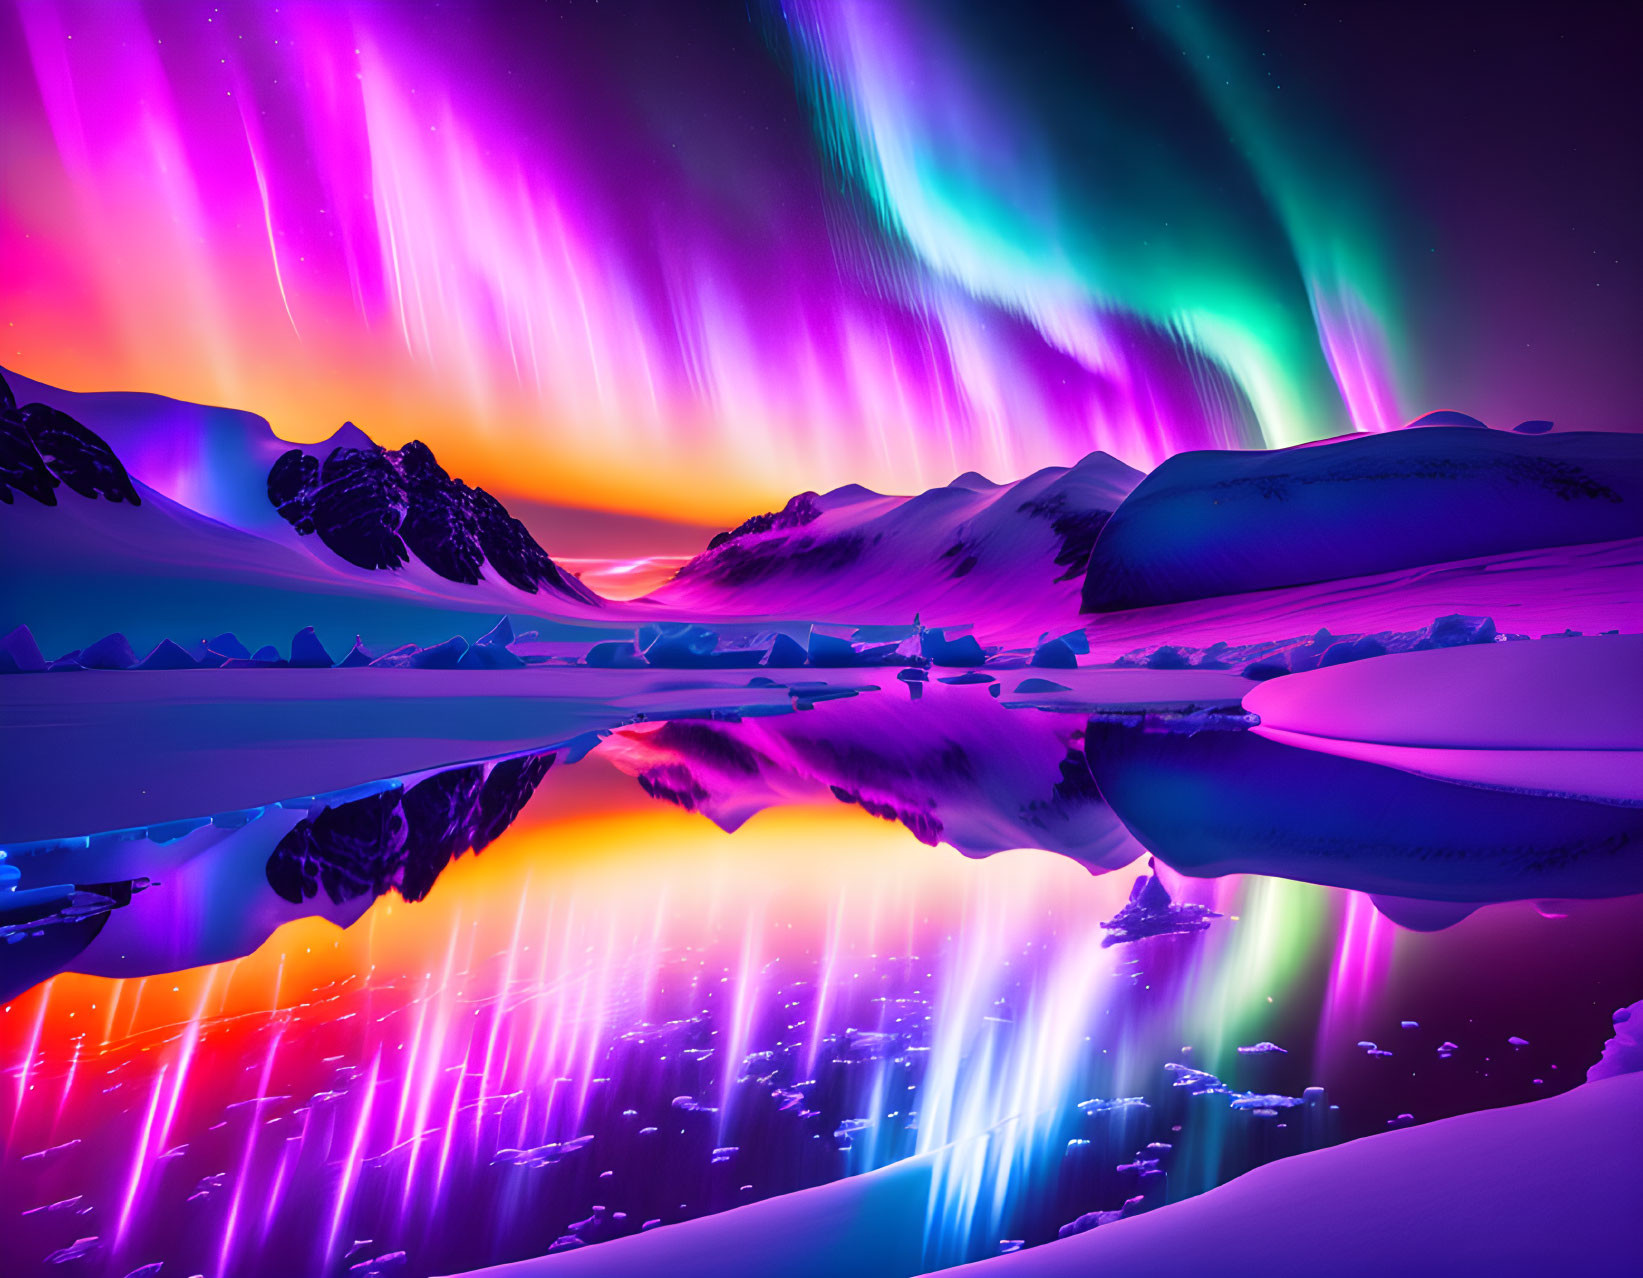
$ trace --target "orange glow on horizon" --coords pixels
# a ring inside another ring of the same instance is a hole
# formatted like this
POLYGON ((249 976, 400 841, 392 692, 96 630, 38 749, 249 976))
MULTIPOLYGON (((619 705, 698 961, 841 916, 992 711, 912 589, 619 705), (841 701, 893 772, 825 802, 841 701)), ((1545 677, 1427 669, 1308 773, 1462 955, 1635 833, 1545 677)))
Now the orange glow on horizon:
MULTIPOLYGON (((143 978, 115 979, 65 971, 0 1010, 0 1040, 18 1045, 38 1022, 44 1049, 61 1048, 82 1032, 104 1052, 166 1036, 191 1021, 223 1021, 301 1007, 367 975, 376 986, 423 979, 456 933, 506 938, 516 926, 522 899, 565 903, 584 918, 610 917, 636 929, 635 909, 648 911, 671 945, 704 945, 758 917, 805 949, 821 946, 840 900, 860 896, 869 932, 904 913, 909 937, 915 922, 957 920, 968 898, 989 893, 1050 901, 1097 892, 1102 907, 1116 909, 1129 888, 1126 875, 1094 879, 1078 864, 1049 853, 1021 849, 973 862, 948 847, 927 848, 901 828, 844 805, 795 806, 763 811, 729 836, 698 815, 660 804, 636 811, 531 811, 480 856, 466 855, 448 866, 425 901, 408 904, 392 893, 382 896, 346 931, 319 917, 297 920, 282 926, 253 953, 241 959, 143 978)), ((474 952, 476 965, 505 944, 474 952)))

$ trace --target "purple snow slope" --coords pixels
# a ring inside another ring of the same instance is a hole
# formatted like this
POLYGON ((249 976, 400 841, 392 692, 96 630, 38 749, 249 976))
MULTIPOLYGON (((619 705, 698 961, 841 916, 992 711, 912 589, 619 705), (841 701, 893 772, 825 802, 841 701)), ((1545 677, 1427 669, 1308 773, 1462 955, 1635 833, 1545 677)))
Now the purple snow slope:
MULTIPOLYGON (((1608 1278, 1635 1271, 1637 1205, 1643 1193, 1643 1073, 1594 1080, 1547 1100, 1449 1118, 1279 1160, 1201 1195, 1038 1247, 942 1272, 988 1278, 1056 1278, 1104 1274, 1175 1278, 1385 1278, 1389 1275, 1493 1275, 1499 1278, 1608 1278)), ((581 1250, 475 1271, 491 1278, 618 1278, 651 1273, 677 1278, 835 1278, 905 1278, 923 1272, 920 1250, 939 1152, 866 1175, 581 1250)))
POLYGON ((48 658, 79 649, 113 632, 126 634, 139 658, 167 637, 183 644, 231 630, 252 650, 270 643, 284 649, 295 631, 311 625, 334 656, 347 653, 357 633, 382 650, 408 642, 431 645, 458 634, 473 640, 492 627, 500 613, 586 623, 601 619, 598 607, 562 594, 526 593, 495 579, 472 585, 448 581, 416 562, 394 572, 371 571, 343 561, 314 538, 298 540, 296 533, 266 537, 213 521, 167 499, 137 479, 140 506, 66 498, 52 508, 24 499, 0 509, 0 534, 7 552, 0 631, 27 623, 48 658))
POLYGON ((1097 532, 1141 475, 1105 453, 1093 453, 1072 467, 1045 469, 1014 483, 996 484, 972 473, 913 497, 879 495, 857 486, 794 497, 782 511, 756 517, 719 538, 646 601, 676 611, 892 625, 911 623, 916 612, 928 626, 973 624, 982 638, 1032 636, 1044 628, 1059 633, 1077 624, 1079 585, 1097 532))
POLYGON ((1643 803, 1643 635, 1603 635, 1488 644, 1397 654, 1304 672, 1258 685, 1242 699, 1245 708, 1261 717, 1256 732, 1278 742, 1464 783, 1617 802, 1643 803))
POLYGON ((1439 426, 1346 438, 1315 446, 1271 451, 1200 451, 1171 456, 1141 482, 1106 523, 1094 547, 1083 591, 1084 610, 1100 613, 1382 573, 1423 565, 1540 548, 1606 542, 1643 535, 1643 436, 1581 432, 1537 436, 1473 428, 1439 426))
POLYGON ((1635 1073, 1582 1085, 1563 1095, 1515 1107, 1476 1112, 1273 1162, 1197 1197, 1054 1243, 944 1272, 986 1278, 1069 1278, 1073 1275, 1122 1274, 1188 1278, 1386 1278, 1390 1275, 1489 1275, 1493 1278, 1611 1278, 1638 1271, 1638 1207, 1643 1191, 1643 1076, 1635 1073))
MULTIPOLYGON (((246 411, 197 404, 141 392, 71 392, 40 383, 5 369, 0 371, 19 405, 40 402, 71 416, 104 439, 134 477, 172 501, 215 521, 254 531, 272 531, 283 522, 266 498, 264 485, 270 467, 292 445, 278 438, 265 419, 246 411)), ((324 442, 310 447, 343 446, 356 447, 369 443, 363 432, 347 424, 324 442)))
POLYGON ((137 500, 114 502, 86 498, 46 475, 48 489, 37 495, 24 485, 0 509, 0 540, 6 550, 0 594, 0 634, 25 623, 49 658, 122 632, 140 657, 165 638, 186 645, 229 630, 251 648, 286 644, 295 631, 313 625, 327 650, 345 654, 357 633, 379 646, 438 643, 456 634, 476 639, 504 612, 578 626, 604 617, 598 598, 560 570, 498 503, 448 477, 424 448, 406 447, 419 466, 412 473, 351 426, 314 448, 313 481, 305 490, 302 527, 271 499, 270 477, 292 450, 255 415, 137 394, 72 394, 12 376, 8 381, 22 409, 4 416, 8 440, 22 428, 32 403, 67 414, 123 464, 137 500), (484 525, 483 545, 473 526, 477 502, 484 525))

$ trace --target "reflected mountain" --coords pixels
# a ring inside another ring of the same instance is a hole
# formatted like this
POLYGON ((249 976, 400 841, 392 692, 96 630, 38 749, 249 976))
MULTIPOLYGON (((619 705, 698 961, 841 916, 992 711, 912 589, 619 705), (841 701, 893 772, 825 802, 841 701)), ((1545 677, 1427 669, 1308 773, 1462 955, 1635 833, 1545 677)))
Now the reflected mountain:
POLYGON ((933 682, 914 700, 891 694, 820 703, 805 713, 727 721, 676 721, 618 729, 597 751, 636 779, 649 795, 700 812, 726 830, 734 830, 761 808, 832 798, 902 825, 926 845, 945 844, 973 857, 1026 846, 1065 855, 1099 872, 1131 864, 1142 852, 1095 790, 1082 754, 1083 721, 1075 714, 1012 708, 968 685, 948 687, 933 682))
POLYGON ((297 904, 315 898, 321 888, 337 906, 363 896, 372 899, 393 888, 407 901, 423 900, 449 861, 469 850, 479 852, 511 825, 555 761, 552 752, 503 760, 486 768, 478 765, 448 770, 413 784, 322 809, 312 817, 303 819, 280 840, 266 864, 267 881, 284 900, 297 904))
POLYGON ((121 978, 164 973, 249 955, 285 922, 319 916, 345 928, 358 919, 375 899, 392 889, 409 902, 423 899, 452 859, 486 848, 514 822, 556 760, 553 753, 538 753, 471 765, 321 796, 157 827, 14 847, 0 864, 17 889, 0 897, 0 997, 11 998, 61 970, 121 978))
POLYGON ((1202 877, 1253 872, 1364 891, 1377 895, 1470 905, 1521 899, 1611 897, 1643 892, 1643 807, 1539 795, 1440 781, 1394 768, 1274 742, 1250 731, 1159 732, 1109 720, 1091 719, 1084 741, 1094 785, 1141 844, 1180 873, 1202 877))
MULTIPOLYGON (((1260 874, 1372 893, 1384 914, 1417 929, 1446 926, 1482 904, 1513 900, 1604 898, 1643 892, 1643 805, 1447 780, 1275 739, 1226 699, 1091 704, 1095 693, 1064 689, 1035 701, 989 696, 989 687, 960 683, 860 685, 829 701, 812 684, 794 688, 791 703, 738 708, 734 695, 786 693, 769 681, 733 694, 726 710, 692 711, 672 708, 703 700, 701 692, 659 685, 652 697, 611 704, 593 716, 626 725, 606 730, 596 750, 653 798, 700 813, 725 830, 735 830, 758 810, 827 801, 856 807, 972 857, 1034 847, 1073 859, 1097 874, 1128 865, 1150 851, 1164 867, 1197 878, 1260 874)), ((0 927, 6 990, 18 992, 63 968, 120 977, 188 968, 248 954, 285 921, 322 916, 344 928, 389 890, 411 902, 422 900, 452 859, 493 842, 519 815, 561 753, 540 751, 422 772, 302 799, 267 797, 268 806, 123 831, 12 847, 1 865, 10 886, 0 927)), ((1164 681, 1198 672, 1077 672, 1089 683, 1114 676, 1165 692, 1164 681)))

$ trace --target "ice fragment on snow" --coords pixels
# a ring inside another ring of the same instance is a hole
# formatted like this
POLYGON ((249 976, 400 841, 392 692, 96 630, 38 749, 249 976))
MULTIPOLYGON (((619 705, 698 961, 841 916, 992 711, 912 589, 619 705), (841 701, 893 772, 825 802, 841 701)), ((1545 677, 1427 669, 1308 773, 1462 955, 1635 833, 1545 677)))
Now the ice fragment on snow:
POLYGON ((1112 919, 1101 922, 1100 927, 1110 933, 1102 942, 1104 948, 1112 945, 1137 941, 1148 937, 1206 931, 1211 920, 1222 916, 1203 905, 1174 903, 1168 891, 1154 873, 1147 873, 1135 879, 1128 902, 1112 919))
POLYGON ((306 627, 295 634, 292 639, 290 665, 299 668, 329 668, 333 664, 331 658, 317 637, 313 627, 306 627))
POLYGON ((140 670, 175 670, 196 668, 198 662, 183 648, 170 639, 164 639, 135 667, 140 670))
POLYGON ((25 673, 46 671, 47 665, 27 625, 19 625, 0 639, 0 673, 25 673))
POLYGON ((98 640, 80 653, 79 662, 86 669, 109 669, 128 670, 136 664, 136 658, 129 642, 123 634, 116 632, 98 640))

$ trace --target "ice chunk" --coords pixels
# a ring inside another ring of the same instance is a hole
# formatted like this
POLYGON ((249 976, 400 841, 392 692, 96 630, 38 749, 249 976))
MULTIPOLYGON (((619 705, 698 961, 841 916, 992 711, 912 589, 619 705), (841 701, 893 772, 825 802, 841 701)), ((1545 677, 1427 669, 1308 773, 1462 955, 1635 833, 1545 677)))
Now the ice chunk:
POLYGON ((0 639, 0 673, 43 672, 48 667, 27 625, 19 625, 0 639))
POLYGON ((1423 415, 1407 423, 1405 429, 1435 426, 1456 426, 1477 429, 1487 429, 1486 424, 1471 415, 1453 410, 1437 410, 1423 415))
POLYGON ((638 633, 638 646, 644 653, 646 660, 653 666, 677 668, 692 668, 706 664, 703 659, 711 656, 717 647, 719 637, 716 632, 704 626, 680 623, 661 623, 641 627, 638 633))
POLYGON ((136 668, 140 670, 168 670, 191 669, 197 667, 197 662, 187 651, 170 639, 163 639, 136 668))
POLYGON ((306 627, 295 634, 292 639, 290 665, 299 668, 329 668, 333 664, 331 658, 319 640, 313 627, 306 627))
POLYGON ((1052 639, 1038 645, 1035 649, 1029 664, 1035 667, 1044 668, 1069 669, 1077 667, 1076 656, 1071 648, 1061 639, 1052 639))
POLYGON ((812 629, 808 644, 808 656, 810 665, 818 667, 844 667, 862 664, 861 655, 848 640, 812 629))
POLYGON ((467 641, 459 636, 454 636, 442 643, 417 651, 411 658, 408 664, 414 669, 429 669, 448 670, 457 668, 462 657, 468 650, 467 641))
POLYGON ((267 668, 281 666, 286 664, 276 648, 271 645, 264 645, 248 658, 232 658, 224 661, 223 668, 267 668))
POLYGON ((611 640, 594 644, 585 655, 585 663, 592 668, 642 668, 647 664, 631 640, 611 640))
POLYGON ((1493 643, 1497 633, 1493 619, 1488 617, 1452 614, 1435 619, 1427 631, 1426 637, 1414 644, 1415 650, 1461 646, 1476 643, 1493 643))
POLYGON ((979 643, 973 635, 963 635, 949 641, 942 630, 929 630, 921 638, 921 654, 936 665, 948 667, 971 667, 983 664, 985 655, 979 643))
MULTIPOLYGON (((1100 923, 1100 927, 1112 934, 1103 939, 1103 948, 1155 936, 1206 931, 1211 920, 1222 916, 1203 905, 1174 903, 1168 891, 1154 873, 1140 875, 1134 882, 1128 903, 1111 919, 1100 923)), ((1149 870, 1154 864, 1149 858, 1149 870)))
POLYGON ((1145 662, 1147 668, 1167 670, 1187 669, 1190 661, 1180 648, 1168 644, 1160 646, 1150 653, 1145 662))
POLYGON ((490 631, 475 641, 475 647, 490 647, 505 648, 516 641, 510 618, 504 615, 490 631))
POLYGON ((1085 630, 1080 628, 1068 632, 1058 637, 1059 642, 1064 643, 1075 655, 1088 655, 1090 651, 1089 638, 1085 630))
POLYGON ((136 658, 129 642, 124 634, 116 632, 98 640, 80 653, 79 663, 87 669, 129 670, 136 664, 136 658))
POLYGON ((338 668, 350 669, 369 666, 373 664, 376 659, 371 652, 366 649, 360 636, 356 635, 355 643, 348 654, 338 664, 338 668))
POLYGON ((482 640, 469 647, 462 655, 458 662, 458 667, 462 669, 493 669, 522 668, 525 662, 506 647, 499 644, 488 644, 482 640))
POLYGON ((205 642, 206 650, 226 659, 242 659, 247 660, 251 658, 251 651, 231 632, 225 632, 205 642))
POLYGON ((797 668, 805 665, 807 657, 806 649, 787 634, 778 633, 763 664, 769 668, 797 668))

